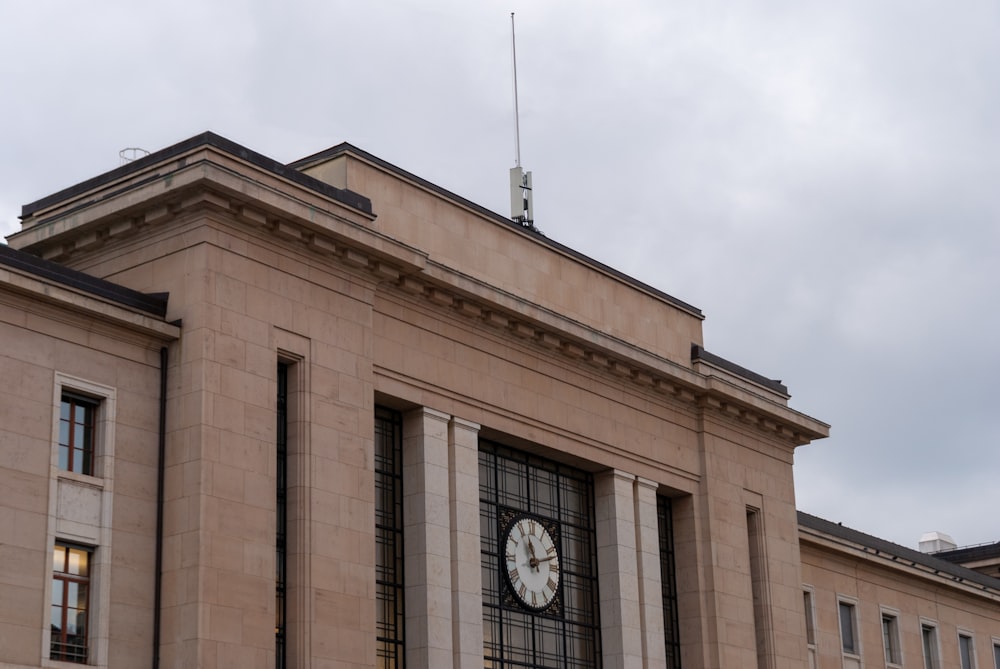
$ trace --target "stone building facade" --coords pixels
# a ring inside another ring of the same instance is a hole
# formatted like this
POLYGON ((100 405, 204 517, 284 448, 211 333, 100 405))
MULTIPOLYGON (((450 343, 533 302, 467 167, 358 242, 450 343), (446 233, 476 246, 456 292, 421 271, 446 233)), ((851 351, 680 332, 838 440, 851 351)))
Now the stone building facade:
POLYGON ((880 667, 918 667, 926 669, 1000 669, 1000 580, 948 559, 947 554, 928 555, 804 513, 800 513, 800 548, 802 563, 804 610, 807 622, 807 645, 811 667, 835 668, 880 667))
MULTIPOLYGON (((794 509, 793 449, 827 435, 828 426, 789 407, 787 387, 704 350, 700 310, 345 143, 287 166, 208 132, 25 206, 20 229, 0 256, 4 392, 0 463, 0 669, 91 665, 114 668, 583 667, 797 667, 846 661, 839 645, 827 663, 828 641, 806 642, 829 621, 808 618, 804 581, 816 595, 854 592, 834 564, 858 558, 835 542, 814 541, 794 509)), ((988 583, 972 596, 985 634, 1000 637, 995 615, 997 584, 988 583)))

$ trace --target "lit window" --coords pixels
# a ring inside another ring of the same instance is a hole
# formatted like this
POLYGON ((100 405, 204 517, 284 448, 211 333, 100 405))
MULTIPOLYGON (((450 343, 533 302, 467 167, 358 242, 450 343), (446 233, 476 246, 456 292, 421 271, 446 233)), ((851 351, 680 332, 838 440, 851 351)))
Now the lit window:
POLYGON ((54 548, 53 554, 51 611, 50 616, 51 634, 50 659, 86 664, 88 653, 88 623, 91 550, 86 548, 57 544, 54 548))
POLYGON ((841 601, 839 604, 839 612, 842 647, 844 654, 858 655, 857 629, 856 620, 856 609, 853 603, 841 601))
POLYGON ((898 620, 897 616, 883 611, 882 616, 882 631, 886 663, 898 665, 902 663, 901 656, 899 635, 898 620))
POLYGON ((94 475, 95 428, 98 403, 94 400, 64 393, 61 399, 59 429, 59 470, 89 475, 94 475))
POLYGON ((930 624, 922 624, 921 631, 922 643, 925 669, 939 669, 938 654, 937 630, 935 626, 930 624))
POLYGON ((972 635, 960 634, 958 638, 960 655, 961 669, 975 669, 973 641, 972 635))

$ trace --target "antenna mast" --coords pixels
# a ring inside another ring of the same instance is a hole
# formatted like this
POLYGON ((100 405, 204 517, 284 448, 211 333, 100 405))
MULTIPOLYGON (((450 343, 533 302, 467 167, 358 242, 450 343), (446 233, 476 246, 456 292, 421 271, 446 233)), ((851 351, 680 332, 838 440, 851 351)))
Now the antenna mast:
POLYGON ((517 77, 516 52, 516 45, 514 19, 514 12, 511 13, 512 47, 513 83, 514 117, 515 127, 515 166, 521 167, 520 154, 519 115, 517 77))
POLYGON ((534 229, 533 220, 533 203, 532 199, 531 172, 525 172, 521 166, 519 122, 516 57, 516 45, 514 25, 514 15, 512 11, 511 17, 514 109, 515 133, 515 167, 511 168, 510 173, 511 203, 511 218, 525 227, 534 229))

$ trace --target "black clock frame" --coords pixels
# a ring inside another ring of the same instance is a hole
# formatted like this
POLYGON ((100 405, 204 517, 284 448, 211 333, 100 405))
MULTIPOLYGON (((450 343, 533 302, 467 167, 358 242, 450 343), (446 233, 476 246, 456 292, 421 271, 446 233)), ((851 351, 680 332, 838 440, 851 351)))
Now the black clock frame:
POLYGON ((562 551, 558 521, 525 511, 501 506, 497 512, 498 530, 497 536, 498 544, 498 568, 502 574, 501 579, 504 586, 502 604, 506 609, 524 610, 534 614, 542 614, 557 618, 562 617, 562 590, 564 580, 562 576, 562 551), (526 603, 517 595, 506 566, 505 545, 510 532, 521 519, 535 520, 548 532, 557 549, 557 560, 560 576, 553 598, 547 603, 539 607, 534 607, 526 603))

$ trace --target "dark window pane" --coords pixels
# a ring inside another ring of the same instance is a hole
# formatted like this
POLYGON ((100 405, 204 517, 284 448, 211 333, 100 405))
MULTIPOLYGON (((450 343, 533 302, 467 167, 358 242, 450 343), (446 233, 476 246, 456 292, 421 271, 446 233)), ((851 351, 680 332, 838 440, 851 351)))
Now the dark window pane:
POLYGON ((96 401, 82 399, 75 396, 63 396, 60 411, 59 442, 59 469, 93 475, 93 467, 96 412, 98 405, 96 401))
POLYGON ((480 443, 480 518, 482 559, 484 666, 496 669, 590 669, 600 666, 599 620, 597 615, 596 542, 594 531, 593 484, 589 474, 527 453, 484 441, 480 443), (503 530, 518 513, 537 515, 548 526, 559 549, 561 574, 557 595, 549 608, 538 613, 519 606, 502 571, 500 544, 503 530))
POLYGON ((972 669, 972 658, 973 654, 972 649, 972 638, 964 635, 959 635, 959 644, 961 664, 962 669, 972 669))
POLYGON ((680 650, 678 609, 674 547, 672 506, 670 498, 658 495, 657 503, 663 613, 663 623, 666 651, 666 666, 670 669, 680 669, 680 650))
POLYGON ((924 624, 922 627, 922 640, 924 657, 925 669, 937 669, 937 655, 936 628, 924 624))
POLYGON ((842 644, 844 652, 854 654, 856 651, 854 621, 854 605, 842 602, 839 605, 842 644))
POLYGON ((374 433, 375 438, 374 455, 376 490, 375 498, 376 540, 376 595, 378 667, 402 668, 404 663, 403 552, 402 475, 402 421, 400 413, 381 407, 376 407, 374 433))

